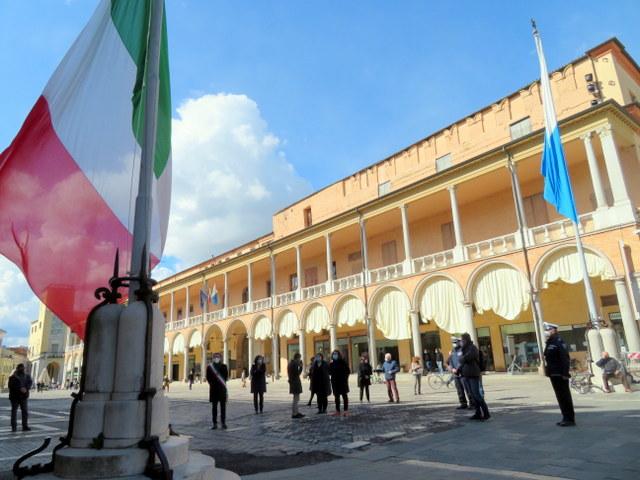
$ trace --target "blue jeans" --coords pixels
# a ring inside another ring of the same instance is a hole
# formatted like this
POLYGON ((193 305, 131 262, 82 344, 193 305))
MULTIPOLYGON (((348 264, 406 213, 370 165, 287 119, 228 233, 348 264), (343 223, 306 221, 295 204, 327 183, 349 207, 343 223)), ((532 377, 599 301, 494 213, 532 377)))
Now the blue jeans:
POLYGON ((481 392, 480 388, 480 377, 464 377, 463 381, 465 382, 468 388, 469 393, 471 394, 476 411, 475 414, 484 418, 490 417, 488 407, 481 392))

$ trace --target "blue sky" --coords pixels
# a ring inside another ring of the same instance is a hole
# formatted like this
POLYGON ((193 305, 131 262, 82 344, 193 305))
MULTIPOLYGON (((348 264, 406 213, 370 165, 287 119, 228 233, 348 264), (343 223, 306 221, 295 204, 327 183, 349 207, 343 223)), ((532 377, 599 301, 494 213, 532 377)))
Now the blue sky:
MULTIPOLYGON (((233 225, 219 242, 209 245, 203 242, 190 249, 201 259, 270 230, 270 213, 312 190, 323 187, 402 148, 477 109, 531 82, 539 75, 529 19, 536 18, 543 39, 549 67, 553 69, 582 55, 587 49, 615 35, 626 45, 628 52, 640 60, 640 10, 637 1, 463 1, 450 2, 406 1, 400 2, 167 0, 173 104, 185 107, 180 117, 184 130, 202 121, 231 122, 228 132, 235 132, 238 125, 250 125, 251 139, 260 141, 264 175, 254 179, 266 193, 246 200, 242 211, 218 197, 215 205, 206 205, 207 211, 228 209, 227 217, 211 218, 209 225, 233 225), (285 194, 276 193, 268 174, 274 164, 293 169, 285 194), (246 229, 238 219, 249 212, 262 219, 246 229), (216 117, 206 116, 215 109, 216 117)), ((50 75, 95 8, 96 0, 0 0, 0 107, 0 149, 9 144, 50 75)), ((0 324, 16 342, 26 336, 27 319, 37 313, 28 292, 5 262, 0 265, 0 324), (15 320, 14 287, 20 292, 20 321, 15 320)), ((221 152, 209 159, 205 151, 183 169, 228 172, 243 154, 234 146, 211 143, 204 147, 221 152)), ((186 266, 198 259, 185 254, 189 245, 171 242, 169 271, 186 266)), ((182 169, 179 158, 174 155, 174 170, 182 169)), ((176 187, 178 194, 187 188, 182 180, 176 187)), ((218 180, 217 191, 227 191, 218 180)))

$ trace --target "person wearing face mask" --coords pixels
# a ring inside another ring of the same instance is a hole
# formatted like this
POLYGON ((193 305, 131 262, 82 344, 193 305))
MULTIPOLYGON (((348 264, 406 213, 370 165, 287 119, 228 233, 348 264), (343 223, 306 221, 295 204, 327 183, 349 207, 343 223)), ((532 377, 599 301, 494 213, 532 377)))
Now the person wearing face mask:
POLYGON ((310 358, 310 361, 308 366, 306 370, 306 375, 309 380, 310 386, 309 384, 310 395, 309 402, 308 400, 307 406, 311 406, 313 401, 314 395, 315 395, 313 387, 313 380, 311 376, 311 370, 313 366, 315 363, 315 356, 310 358))
POLYGON ((226 404, 228 395, 226 383, 228 379, 228 367, 223 363, 220 353, 213 354, 212 363, 207 366, 206 377, 209 387, 209 400, 212 404, 212 412, 213 430, 217 429, 217 417, 218 403, 220 406, 220 418, 223 430, 227 428, 226 421, 226 404))
POLYGON ((11 405, 11 424, 12 432, 17 432, 17 410, 20 406, 21 414, 22 431, 30 431, 28 424, 28 403, 29 393, 33 383, 30 375, 26 373, 24 364, 21 363, 16 366, 15 372, 9 378, 8 382, 9 394, 9 398, 11 405))
POLYGON ((264 363, 264 357, 259 355, 255 357, 254 362, 250 370, 250 390, 253 395, 253 401, 256 415, 257 413, 263 414, 264 398, 264 393, 266 393, 266 367, 264 363))
POLYGON ((310 370, 310 374, 312 393, 316 395, 317 398, 318 414, 325 414, 328 406, 328 397, 331 393, 331 383, 328 364, 324 361, 324 357, 322 353, 318 353, 310 370))
POLYGON ((331 379, 331 384, 334 396, 336 409, 335 415, 339 416, 341 407, 341 397, 344 405, 344 415, 347 415, 348 411, 348 396, 349 390, 348 381, 350 373, 350 369, 347 363, 343 358, 340 351, 336 350, 332 353, 331 362, 329 366, 329 371, 331 379))
POLYGON ((549 378, 560 408, 562 415, 562 420, 556 424, 562 427, 571 426, 575 426, 575 415, 569 383, 570 373, 570 358, 566 344, 558 334, 558 325, 545 322, 543 324, 544 334, 546 338, 546 345, 544 350, 545 368, 545 373, 549 378))
POLYGON ((370 397, 369 388, 371 384, 371 377, 373 373, 372 367, 370 364, 367 356, 363 356, 360 358, 360 362, 358 370, 358 384, 360 391, 360 401, 363 402, 363 393, 366 393, 367 402, 370 402, 370 397))
POLYGON ((300 377, 304 369, 300 353, 295 353, 293 358, 289 363, 287 368, 289 388, 290 392, 293 396, 292 411, 292 419, 298 419, 302 418, 306 415, 301 414, 298 409, 298 405, 301 393, 303 391, 300 377))
POLYGON ((459 366, 453 373, 460 373, 467 386, 475 407, 475 413, 470 419, 475 420, 487 421, 491 416, 489 410, 480 389, 480 382, 481 370, 478 350, 468 333, 463 333, 460 342, 462 352, 459 358, 459 366))
MULTIPOLYGON (((461 353, 460 339, 454 337, 452 338, 453 350, 451 351, 447 361, 448 368, 453 372, 458 372, 459 366, 459 357, 461 353)), ((460 405, 456 408, 459 410, 467 409, 469 404, 467 401, 467 396, 463 384, 462 379, 459 373, 453 373, 454 383, 457 392, 460 405)), ((468 398, 471 398, 470 394, 468 398)))

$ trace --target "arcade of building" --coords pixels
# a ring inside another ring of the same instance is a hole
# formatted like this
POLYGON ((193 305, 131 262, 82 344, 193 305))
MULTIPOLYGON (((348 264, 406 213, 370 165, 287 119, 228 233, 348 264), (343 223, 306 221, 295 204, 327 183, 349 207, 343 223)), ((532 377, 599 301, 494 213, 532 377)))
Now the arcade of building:
MULTIPOLYGON (((160 309, 166 317, 165 374, 175 380, 184 380, 192 368, 198 376, 213 352, 220 352, 236 378, 257 353, 265 355, 271 373, 286 372, 286 363, 298 350, 307 361, 316 353, 340 349, 355 369, 362 354, 375 351, 376 363, 384 352, 391 352, 406 370, 414 354, 439 347, 447 356, 453 335, 468 331, 488 357, 489 370, 504 371, 514 362, 524 370, 534 370, 540 360, 531 307, 537 307, 543 320, 558 323, 575 359, 584 363, 587 350, 585 335, 589 319, 571 222, 559 216, 542 198, 543 182, 539 172, 543 138, 543 121, 538 82, 529 86, 382 161, 301 200, 274 215, 272 233, 159 282, 160 309), (221 301, 201 307, 200 289, 215 286, 221 301), (522 209, 524 224, 520 230, 515 207, 522 209)), ((615 38, 597 47, 551 75, 562 136, 580 216, 580 231, 586 252, 588 271, 596 296, 600 318, 618 332, 622 350, 640 351, 638 313, 640 273, 635 273, 640 252, 638 213, 640 172, 640 114, 635 98, 640 98, 640 69, 615 38), (584 83, 597 78, 598 96, 584 83)))

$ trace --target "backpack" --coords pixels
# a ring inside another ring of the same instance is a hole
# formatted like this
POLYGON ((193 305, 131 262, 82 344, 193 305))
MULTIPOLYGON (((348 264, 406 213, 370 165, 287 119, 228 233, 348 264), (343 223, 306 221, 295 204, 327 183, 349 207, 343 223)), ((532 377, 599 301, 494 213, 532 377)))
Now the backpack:
POLYGON ((486 361, 485 357, 480 349, 478 349, 478 364, 481 372, 487 371, 486 370, 486 361))

